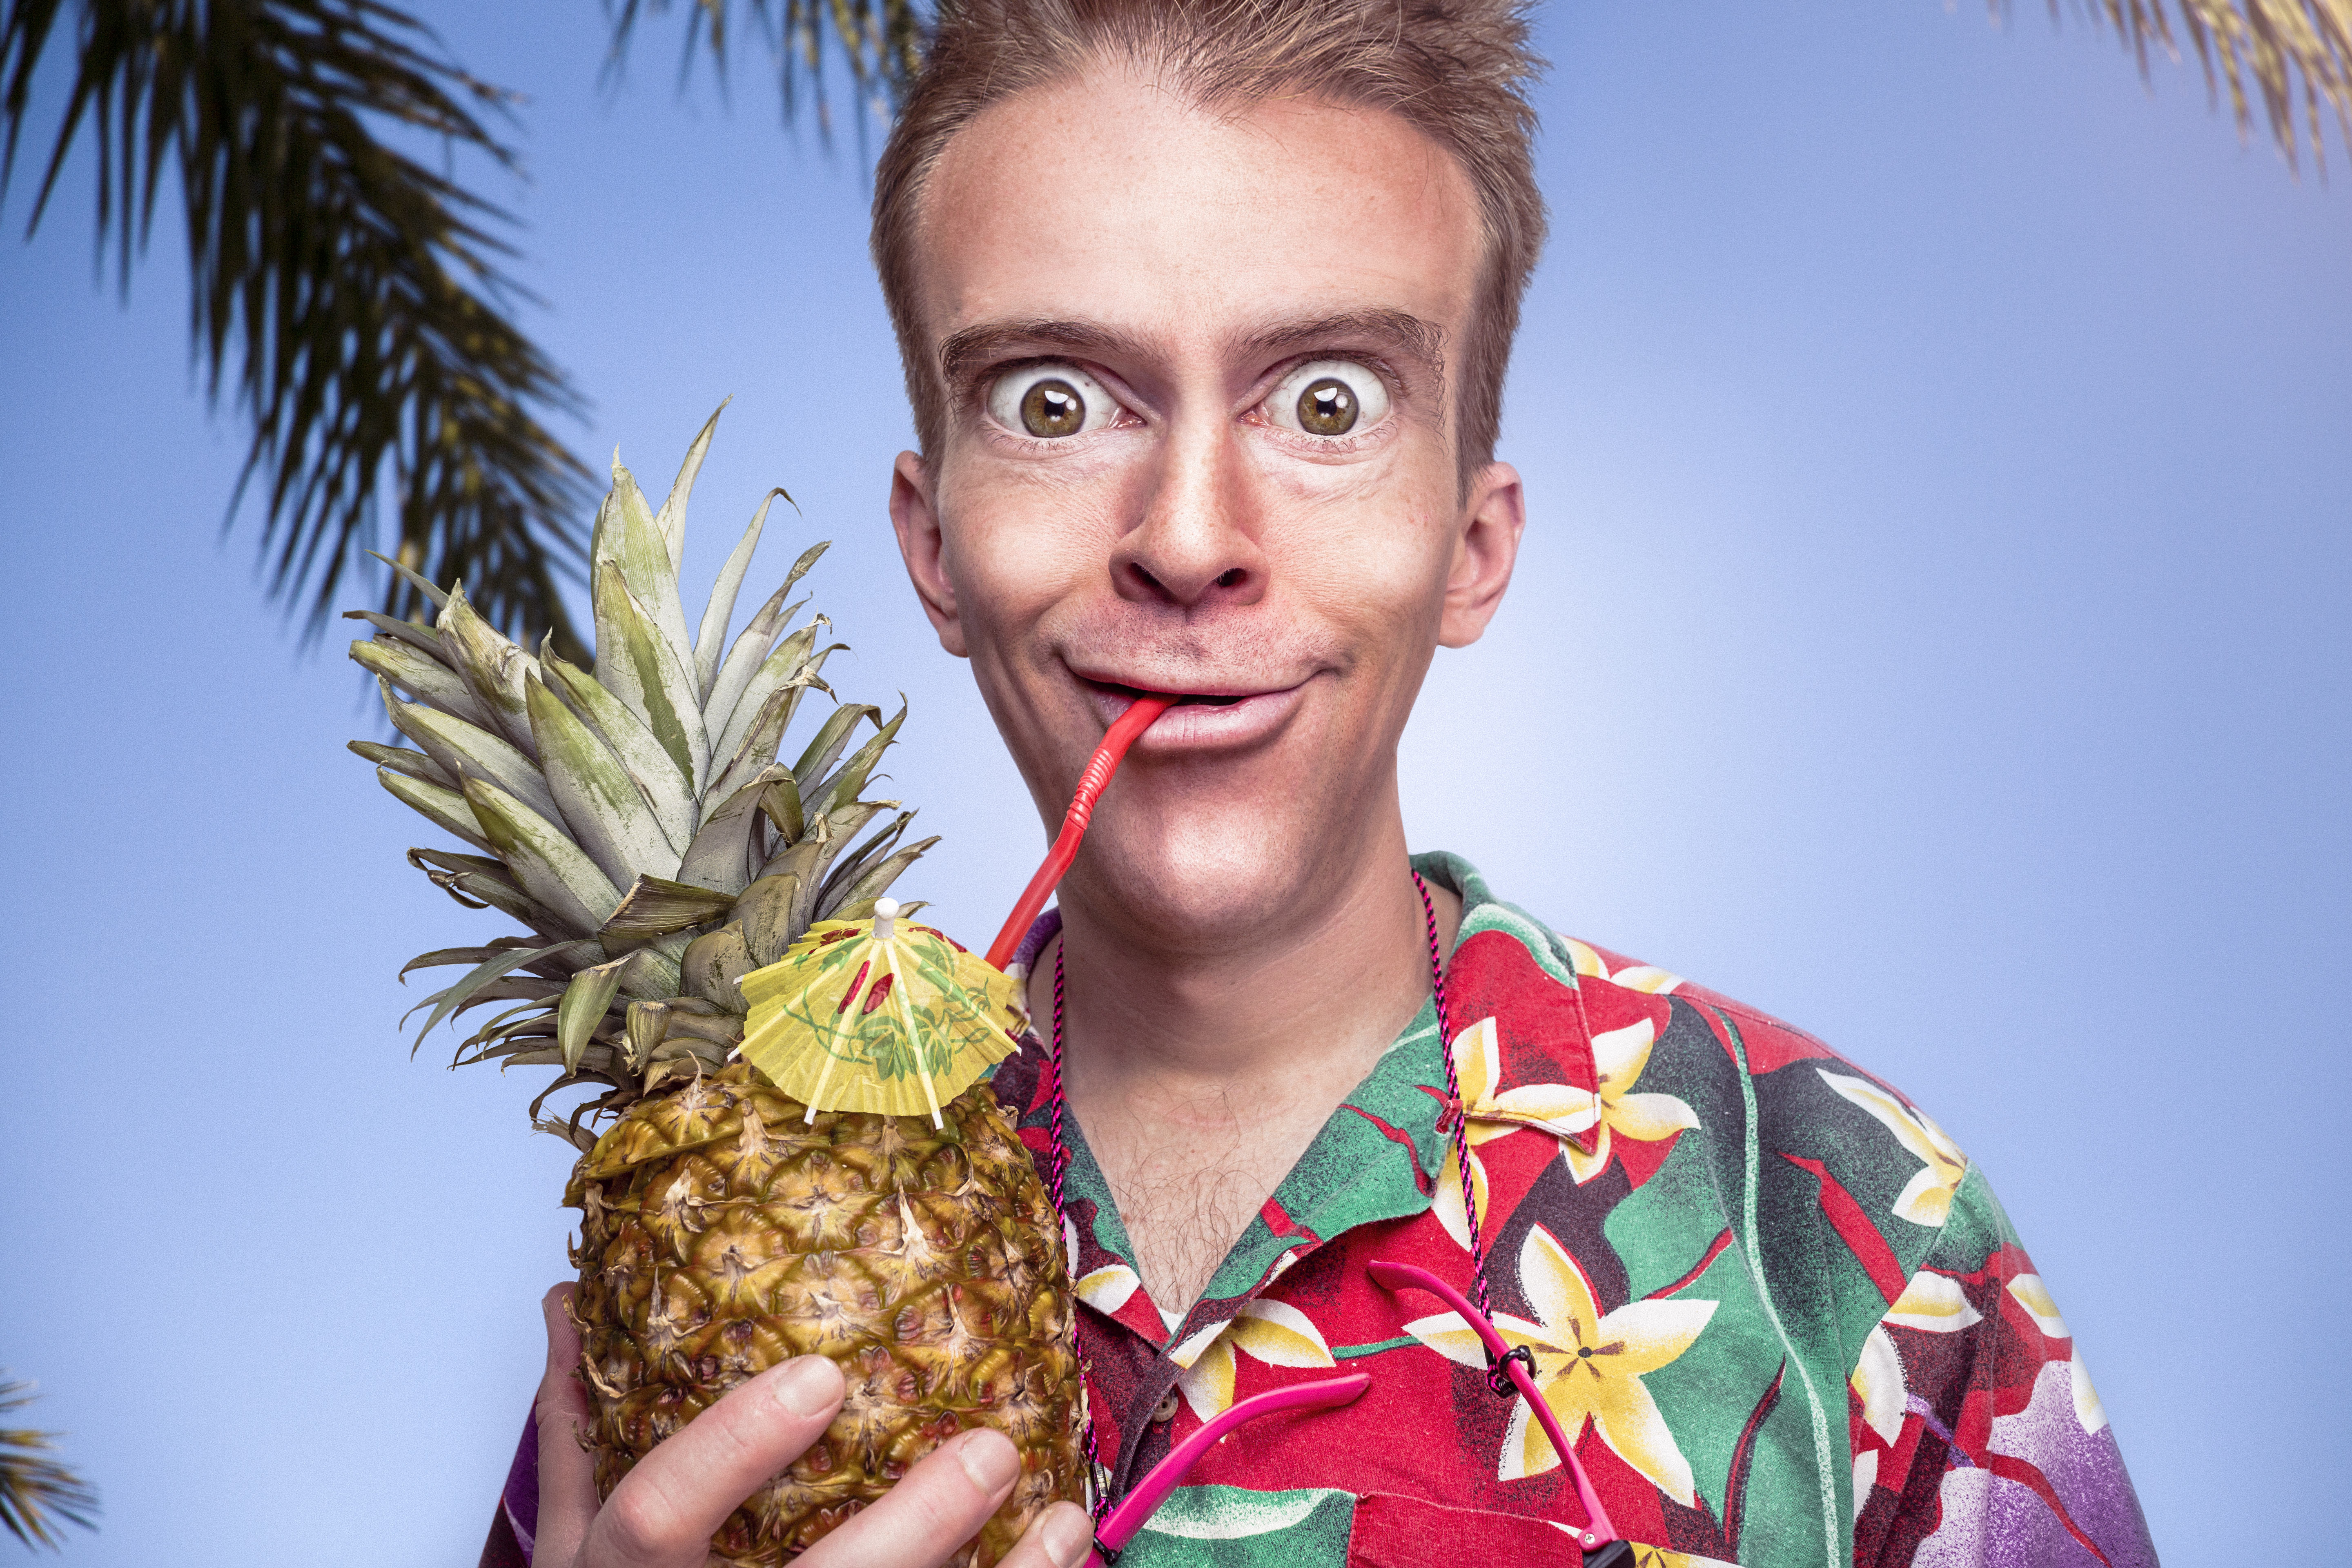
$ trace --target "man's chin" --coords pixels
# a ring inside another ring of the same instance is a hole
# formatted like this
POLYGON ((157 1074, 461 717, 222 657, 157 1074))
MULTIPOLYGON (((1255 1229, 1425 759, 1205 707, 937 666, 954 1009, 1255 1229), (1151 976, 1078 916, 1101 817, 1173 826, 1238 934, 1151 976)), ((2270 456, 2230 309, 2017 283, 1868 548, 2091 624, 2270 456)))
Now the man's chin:
POLYGON ((1341 894, 1357 858, 1342 837, 1360 847, 1361 830, 1339 837, 1310 829, 1316 814, 1297 797, 1272 805, 1263 800, 1193 799, 1181 818, 1165 814, 1161 800, 1134 796, 1098 815, 1066 888, 1066 900, 1137 945, 1177 953, 1213 953, 1264 939, 1341 894))

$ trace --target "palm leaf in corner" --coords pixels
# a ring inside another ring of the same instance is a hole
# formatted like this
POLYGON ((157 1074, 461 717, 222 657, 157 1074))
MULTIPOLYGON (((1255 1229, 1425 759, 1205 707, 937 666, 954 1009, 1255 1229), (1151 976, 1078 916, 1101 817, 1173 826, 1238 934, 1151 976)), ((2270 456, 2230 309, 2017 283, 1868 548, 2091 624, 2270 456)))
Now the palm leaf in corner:
MULTIPOLYGON (((2146 76, 2152 47, 2177 59, 2177 33, 2185 33, 2203 68, 2210 92, 2217 99, 2224 83, 2242 135, 2254 121, 2250 87, 2260 98, 2267 128, 2290 164, 2299 166, 2299 152, 2306 141, 2315 163, 2324 167, 2323 101, 2334 112, 2340 133, 2352 143, 2352 0, 2077 0, 2094 25, 2112 29, 2130 50, 2146 76)), ((1990 0, 1996 16, 2006 16, 2010 0, 1990 0)), ((2058 16, 2058 0, 2049 0, 2053 17, 2058 16)))
MULTIPOLYGON (((93 1529, 98 1502, 96 1492, 76 1474, 50 1456, 54 1448, 51 1435, 39 1431, 0 1426, 0 1525, 26 1544, 62 1547, 61 1523, 93 1529)), ((0 1379, 0 1416, 26 1405, 34 1398, 31 1384, 0 1379)))
MULTIPOLYGON (((831 118, 826 82, 828 60, 837 59, 856 89, 877 111, 885 112, 901 98, 921 61, 924 21, 915 0, 748 0, 749 23, 761 35, 777 73, 785 121, 793 123, 803 89, 813 96, 820 134, 830 136, 831 118)), ((681 62, 681 81, 690 74, 695 58, 707 47, 723 88, 726 79, 734 9, 732 0, 685 0, 688 15, 681 62)), ((611 0, 614 23, 608 75, 618 72, 642 14, 667 14, 672 0, 611 0)))
MULTIPOLYGON (((431 581, 464 580, 476 607, 495 625, 574 644, 559 583, 583 574, 588 472, 540 420, 580 405, 568 381, 511 319, 509 217, 444 171, 374 134, 379 124, 510 167, 513 155, 490 132, 511 95, 463 71, 424 25, 377 0, 0 0, 0 190, 26 127, 37 74, 54 42, 72 58, 28 228, 38 224, 80 133, 94 136, 99 244, 116 253, 123 286, 151 232, 159 193, 173 184, 184 203, 192 291, 191 334, 214 399, 229 390, 253 433, 236 498, 257 500, 264 574, 278 599, 306 607, 312 635, 374 548, 431 581)), ((429 618, 430 607, 405 576, 383 574, 384 612, 399 618, 429 618)))

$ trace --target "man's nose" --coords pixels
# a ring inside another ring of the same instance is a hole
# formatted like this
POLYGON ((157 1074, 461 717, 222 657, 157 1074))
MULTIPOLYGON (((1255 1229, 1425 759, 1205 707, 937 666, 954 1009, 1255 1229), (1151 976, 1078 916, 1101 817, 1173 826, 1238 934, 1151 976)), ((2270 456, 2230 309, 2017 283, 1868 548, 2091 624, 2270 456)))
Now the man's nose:
POLYGON ((1171 431, 1141 499, 1138 521, 1121 537, 1111 564, 1118 593, 1130 600, 1162 603, 1188 611, 1211 605, 1255 604, 1266 591, 1265 560, 1260 546, 1257 508, 1237 433, 1227 421, 1207 421, 1171 431))

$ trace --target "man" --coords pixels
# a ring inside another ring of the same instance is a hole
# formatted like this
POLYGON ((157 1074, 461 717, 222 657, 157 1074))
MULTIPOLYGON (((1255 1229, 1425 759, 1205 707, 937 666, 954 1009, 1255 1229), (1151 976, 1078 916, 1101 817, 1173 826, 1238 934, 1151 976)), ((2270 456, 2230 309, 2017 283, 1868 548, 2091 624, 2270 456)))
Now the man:
MULTIPOLYGON (((1931 1121, 1811 1038, 1696 986, 1552 932, 1448 856, 1407 857, 1395 748, 1433 649, 1475 642, 1504 597, 1525 517, 1518 476, 1493 457, 1504 362, 1543 221, 1529 167, 1524 27, 1503 0, 973 0, 950 7, 877 177, 876 253, 900 337, 922 450, 898 458, 889 507, 912 583, 947 651, 964 658, 1049 824, 1108 724, 1139 690, 1183 697, 1137 744, 1031 950, 1033 1000, 1066 1058, 1069 1201, 1101 1483, 1114 1496, 1234 1399, 1341 1365, 1373 1375, 1357 1405, 1248 1426, 1214 1449, 1129 1550, 1130 1568, 1195 1563, 1575 1562, 1581 1475, 1642 1562, 2144 1563, 2154 1558, 2116 1447, 2063 1322, 1981 1178, 1931 1121), (1522 1399, 1498 1396, 1462 1319, 1367 1273, 1374 1259, 1416 1264, 1491 1301, 1575 1453, 1567 1464, 1522 1399)), ((540 1567, 698 1564, 718 1521, 821 1433, 842 1395, 838 1374, 814 1357, 747 1384, 637 1468, 600 1510, 569 1426, 582 1415, 570 1330, 551 1309, 535 1526, 540 1567)), ((806 1556, 824 1568, 939 1563, 954 1556, 1013 1484, 1010 1445, 976 1433, 950 1444, 806 1556)), ((995 1080, 1041 1155, 1052 1147, 1048 1041, 1033 1039, 995 1080)), ((1066 1505, 1041 1518, 1009 1562, 1075 1568, 1091 1541, 1085 1512, 1066 1505)))

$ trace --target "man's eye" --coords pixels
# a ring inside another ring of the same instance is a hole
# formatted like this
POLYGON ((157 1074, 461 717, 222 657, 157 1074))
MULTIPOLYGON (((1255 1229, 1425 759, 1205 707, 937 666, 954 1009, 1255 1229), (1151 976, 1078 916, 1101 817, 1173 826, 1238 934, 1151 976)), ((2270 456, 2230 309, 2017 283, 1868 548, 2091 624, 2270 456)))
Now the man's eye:
POLYGON ((1268 417, 1278 426, 1318 437, 1340 437, 1378 424, 1389 413, 1390 398, 1386 382, 1368 367, 1351 361, 1328 360, 1301 364, 1283 378, 1263 405, 1268 417))
POLYGON ((1061 363, 1046 363, 1023 367, 999 375, 990 387, 986 405, 992 416, 1008 430, 1040 438, 1056 438, 1087 433, 1109 424, 1119 405, 1098 382, 1076 367, 1061 363))

